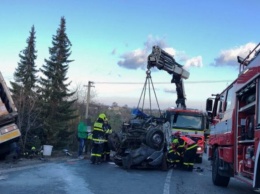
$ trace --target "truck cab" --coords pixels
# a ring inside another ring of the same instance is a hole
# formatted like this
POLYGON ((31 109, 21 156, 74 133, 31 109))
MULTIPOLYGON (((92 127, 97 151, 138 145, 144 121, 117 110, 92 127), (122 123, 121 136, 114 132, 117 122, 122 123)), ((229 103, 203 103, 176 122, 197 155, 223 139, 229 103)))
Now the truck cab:
POLYGON ((179 131, 181 132, 183 136, 188 136, 196 142, 198 146, 197 151, 197 153, 196 162, 201 163, 202 163, 202 158, 205 148, 205 136, 204 132, 206 131, 207 127, 207 117, 205 112, 196 109, 168 108, 165 114, 167 119, 170 123, 172 133, 179 131))

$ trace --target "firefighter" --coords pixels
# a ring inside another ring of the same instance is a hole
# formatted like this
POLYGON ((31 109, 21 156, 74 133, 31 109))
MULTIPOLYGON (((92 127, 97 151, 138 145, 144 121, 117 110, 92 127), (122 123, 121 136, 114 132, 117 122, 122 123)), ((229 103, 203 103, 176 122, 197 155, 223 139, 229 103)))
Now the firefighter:
POLYGON ((178 131, 172 134, 172 144, 170 150, 168 152, 168 162, 175 168, 182 168, 183 162, 184 153, 185 149, 185 144, 184 140, 180 138, 182 132, 178 131))
POLYGON ((193 171, 194 163, 196 156, 197 148, 197 146, 198 148, 197 143, 187 136, 181 136, 180 138, 184 140, 185 144, 185 150, 183 160, 183 169, 189 171, 193 171))
POLYGON ((92 143, 91 158, 91 162, 94 164, 99 164, 101 163, 101 159, 103 152, 103 145, 105 141, 105 137, 104 122, 105 118, 106 120, 106 116, 104 113, 100 113, 95 123, 94 124, 92 138, 92 143))
POLYGON ((179 167, 181 161, 181 157, 180 154, 177 149, 178 147, 178 138, 177 140, 176 138, 172 140, 172 143, 168 151, 167 158, 168 168, 172 167, 176 168, 179 167))
POLYGON ((105 133, 105 137, 104 148, 103 159, 105 162, 109 162, 110 160, 110 147, 108 143, 108 138, 111 133, 112 133, 112 129, 110 123, 109 125, 107 117, 104 121, 104 128, 103 126, 105 133))

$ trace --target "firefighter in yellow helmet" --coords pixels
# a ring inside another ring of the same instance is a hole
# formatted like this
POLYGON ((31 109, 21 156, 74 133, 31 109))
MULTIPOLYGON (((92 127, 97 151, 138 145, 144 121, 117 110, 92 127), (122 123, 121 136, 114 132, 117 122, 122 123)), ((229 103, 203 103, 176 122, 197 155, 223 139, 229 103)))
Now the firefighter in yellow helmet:
POLYGON ((105 137, 104 122, 106 118, 106 116, 104 113, 100 113, 98 117, 94 124, 93 129, 92 138, 92 142, 91 159, 91 163, 95 164, 99 164, 101 163, 101 159, 103 152, 103 148, 105 140, 105 137))
POLYGON ((167 159, 169 166, 174 166, 172 167, 177 168, 181 169, 183 165, 183 160, 185 149, 185 143, 183 139, 181 139, 181 131, 178 131, 172 134, 172 143, 170 148, 168 152, 168 159, 167 159))

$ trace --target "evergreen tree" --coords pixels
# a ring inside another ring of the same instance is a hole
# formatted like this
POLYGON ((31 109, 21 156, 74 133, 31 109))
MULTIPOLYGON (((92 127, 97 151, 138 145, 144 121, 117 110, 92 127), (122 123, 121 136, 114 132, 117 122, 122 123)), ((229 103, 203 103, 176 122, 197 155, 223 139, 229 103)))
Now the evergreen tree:
POLYGON ((35 33, 35 29, 33 25, 30 32, 30 35, 26 41, 27 45, 25 49, 21 51, 19 55, 20 58, 20 62, 18 62, 18 66, 15 70, 14 75, 14 81, 16 82, 11 82, 13 97, 15 103, 18 110, 18 127, 20 128, 22 135, 21 141, 23 150, 24 150, 27 144, 27 138, 31 138, 37 134, 35 130, 37 125, 36 122, 38 116, 37 105, 36 107, 37 97, 35 90, 36 90, 37 76, 36 74, 38 71, 36 67, 35 61, 37 57, 36 54, 37 52, 35 48, 35 39, 36 41, 35 33))
POLYGON ((71 54, 70 47, 72 46, 67 36, 66 31, 66 22, 64 17, 62 17, 61 22, 56 34, 52 39, 52 47, 49 48, 49 52, 50 56, 48 60, 45 58, 45 63, 40 70, 44 76, 40 78, 41 88, 42 115, 42 119, 44 135, 44 143, 47 143, 56 146, 56 147, 67 146, 68 138, 73 132, 69 130, 69 123, 72 118, 74 118, 74 110, 72 106, 75 101, 70 99, 75 92, 69 92, 68 86, 71 84, 65 82, 69 79, 66 76, 69 66, 69 65, 73 60, 68 59, 71 54))

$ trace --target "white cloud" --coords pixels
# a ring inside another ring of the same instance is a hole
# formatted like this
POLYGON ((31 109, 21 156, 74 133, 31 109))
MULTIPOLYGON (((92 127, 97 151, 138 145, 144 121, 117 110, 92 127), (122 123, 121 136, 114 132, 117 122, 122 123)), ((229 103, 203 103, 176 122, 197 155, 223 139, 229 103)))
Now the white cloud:
POLYGON ((198 57, 194 57, 187 60, 184 66, 185 68, 196 67, 202 67, 203 65, 202 61, 202 57, 200 56, 196 56, 198 57))
POLYGON ((166 42, 164 38, 154 37, 150 34, 144 44, 144 48, 139 48, 129 52, 125 53, 120 56, 121 60, 116 63, 121 67, 129 69, 146 69, 147 61, 147 57, 151 52, 153 45, 157 45, 175 58, 175 56, 179 59, 185 64, 183 68, 198 67, 202 67, 203 65, 201 56, 198 56, 193 58, 189 58, 184 51, 178 51, 172 47, 168 47, 166 42))
POLYGON ((145 50, 140 49, 136 49, 136 50, 126 53, 121 56, 123 59, 118 62, 118 65, 122 67, 124 67, 128 69, 137 69, 139 68, 144 69, 147 61, 147 54, 145 50))
POLYGON ((237 57, 238 56, 245 58, 249 53, 256 45, 255 43, 247 43, 247 44, 227 50, 223 50, 218 57, 214 59, 214 62, 210 65, 217 66, 238 66, 237 57))

